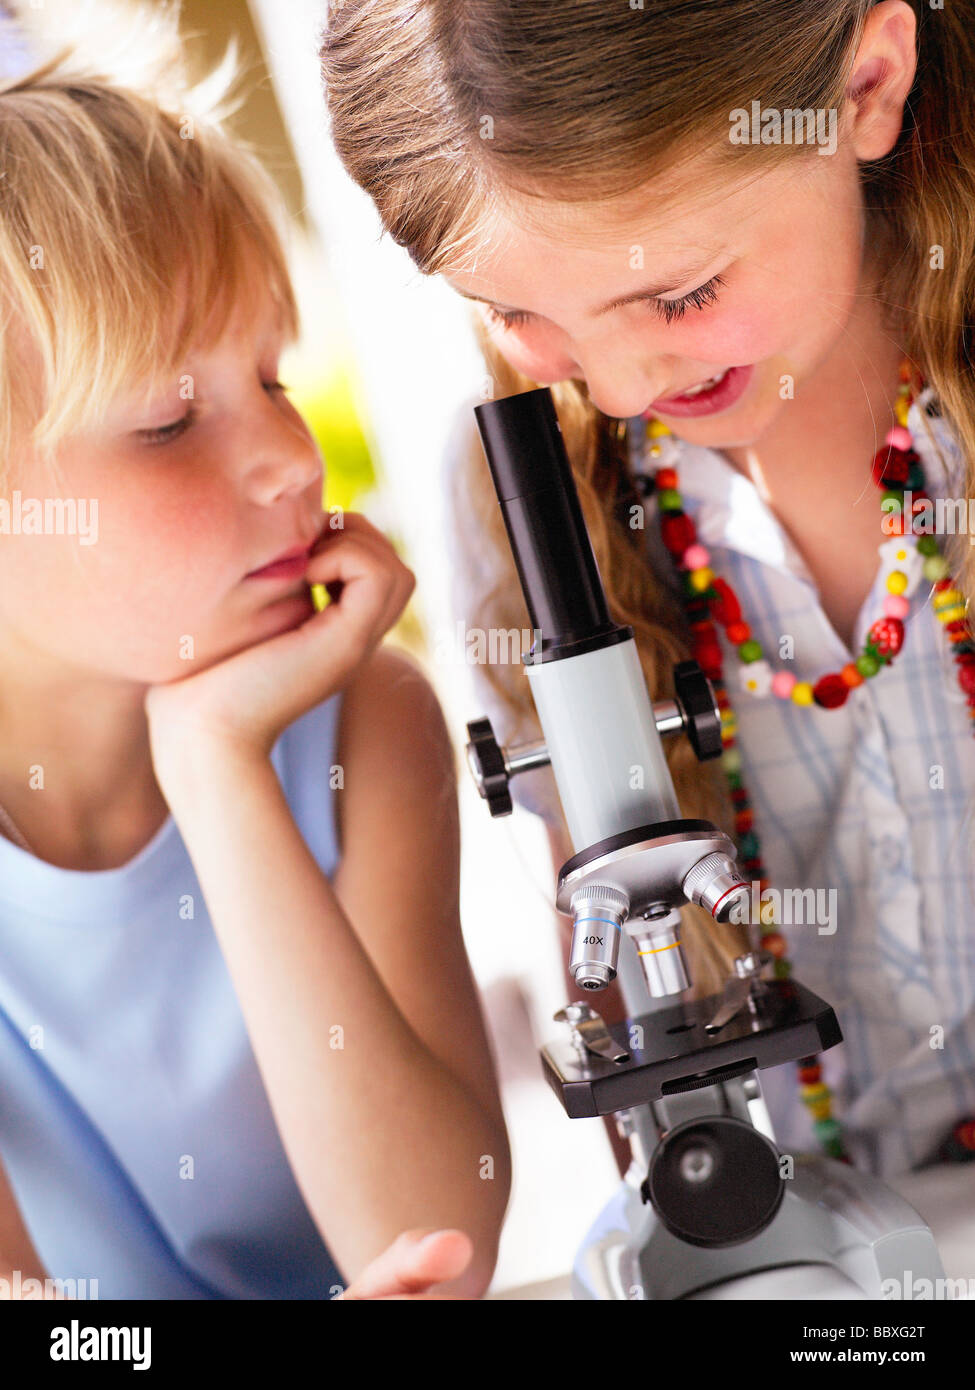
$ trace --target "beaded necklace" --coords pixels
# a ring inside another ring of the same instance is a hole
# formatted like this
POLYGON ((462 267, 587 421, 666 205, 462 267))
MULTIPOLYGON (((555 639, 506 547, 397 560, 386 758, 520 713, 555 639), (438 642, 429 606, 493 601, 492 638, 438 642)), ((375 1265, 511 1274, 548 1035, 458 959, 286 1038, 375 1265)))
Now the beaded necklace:
MULTIPOLYGON (((912 521, 930 500, 924 490, 924 469, 907 425, 909 409, 924 386, 906 357, 901 363, 895 413, 896 422, 872 461, 872 477, 882 492, 882 530, 890 539, 879 548, 887 569, 883 611, 869 629, 860 654, 838 672, 825 673, 814 683, 799 681, 786 670, 773 673, 730 585, 713 572, 709 551, 698 542, 693 519, 684 512, 677 469, 679 450, 669 428, 646 411, 648 455, 656 460, 651 489, 657 497, 662 538, 682 585, 682 599, 692 638, 693 656, 713 685, 722 723, 722 765, 731 794, 741 867, 758 878, 760 895, 769 885, 750 801, 742 779, 740 753, 736 745, 737 724, 723 677, 723 658, 714 623, 720 623, 740 662, 740 689, 754 696, 773 695, 802 707, 840 708, 852 690, 890 665, 903 646, 910 598, 923 577, 933 583, 933 606, 950 644, 975 734, 975 639, 966 621, 967 604, 953 581, 935 535, 915 535, 912 521), (905 488, 913 493, 909 517, 904 516, 905 488)), ((808 1056, 798 1062, 799 1093, 810 1112, 815 1134, 826 1155, 851 1164, 838 1120, 832 1114, 832 1090, 823 1082, 819 1056, 808 1056)), ((763 902, 760 911, 760 948, 770 953, 776 978, 789 978, 792 968, 785 939, 777 929, 772 903, 763 902)), ((975 1159, 975 1116, 956 1123, 937 1155, 946 1161, 975 1159)))

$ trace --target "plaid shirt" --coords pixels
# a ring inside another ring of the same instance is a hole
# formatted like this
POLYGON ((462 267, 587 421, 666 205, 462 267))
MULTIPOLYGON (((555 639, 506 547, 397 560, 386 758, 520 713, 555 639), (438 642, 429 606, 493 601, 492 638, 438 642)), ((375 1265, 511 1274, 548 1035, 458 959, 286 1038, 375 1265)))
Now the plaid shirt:
MULTIPOLYGON (((853 690, 841 709, 809 707, 739 689, 737 656, 719 628, 726 684, 737 719, 737 747, 770 888, 823 890, 821 902, 836 905, 832 922, 780 924, 797 978, 833 1005, 845 1040, 821 1056, 823 1079, 834 1092, 833 1108, 854 1163, 882 1177, 908 1171, 931 1159, 956 1122, 975 1115, 975 881, 971 814, 975 805, 975 737, 945 633, 929 601, 933 585, 922 578, 910 601, 903 648, 892 664, 853 690)), ((731 585, 770 664, 811 682, 853 660, 881 609, 892 558, 881 550, 874 582, 856 620, 854 651, 849 650, 831 625, 805 562, 751 480, 736 471, 719 451, 679 442, 679 490, 715 571, 731 585), (794 661, 779 661, 780 637, 794 638, 794 661)), ((927 416, 938 444, 929 441, 921 416, 929 392, 911 410, 907 423, 924 466, 926 491, 932 499, 964 496, 964 459, 943 419, 927 416)), ((794 1064, 761 1072, 778 1144, 786 1151, 818 1150, 810 1114, 798 1097, 794 1064)), ((656 573, 679 592, 670 557, 661 543, 657 502, 647 498, 647 556, 656 573)), ((639 418, 628 422, 635 473, 650 476, 656 461, 644 458, 645 423, 639 418)))

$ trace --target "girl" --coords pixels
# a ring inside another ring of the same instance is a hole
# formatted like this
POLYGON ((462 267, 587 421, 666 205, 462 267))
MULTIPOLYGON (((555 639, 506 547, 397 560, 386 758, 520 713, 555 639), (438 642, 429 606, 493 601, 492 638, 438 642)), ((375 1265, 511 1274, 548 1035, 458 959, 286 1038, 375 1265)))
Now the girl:
MULTIPOLYGON (((975 4, 932 6, 920 0, 714 0, 710 3, 482 0, 458 7, 429 0, 346 0, 332 7, 320 54, 334 140, 349 172, 373 196, 385 226, 419 266, 473 300, 494 396, 551 385, 614 619, 634 625, 652 698, 672 696, 672 664, 693 655, 711 679, 723 710, 723 758, 700 765, 684 739, 666 745, 684 816, 713 819, 738 840, 739 862, 763 899, 758 935, 779 976, 790 972, 834 1005, 846 1040, 823 1057, 762 1074, 781 1147, 817 1147, 887 1176, 975 1147, 975 944, 969 813, 975 788, 975 644, 964 617, 975 580, 975 553, 962 536, 913 532, 913 514, 971 494, 975 436, 971 325, 975 300, 975 4), (793 920, 780 903, 811 896, 817 910, 793 920)), ((525 614, 488 475, 474 433, 457 513, 480 528, 460 541, 477 625, 525 626, 525 614)), ((689 907, 682 910, 696 994, 716 992, 748 938, 689 907)), ((539 737, 520 668, 485 670, 502 739, 539 737)), ((572 853, 548 772, 516 781, 515 791, 546 818, 557 867, 572 853)))
POLYGON ((0 1255, 5 1293, 32 1277, 97 1281, 97 1298, 322 1298, 401 1296, 437 1285, 438 1296, 480 1296, 490 1280, 509 1183, 509 1160, 493 1065, 459 929, 455 765, 432 688, 411 661, 380 645, 415 584, 389 543, 363 516, 322 513, 323 458, 278 377, 278 359, 298 325, 267 177, 204 115, 204 93, 181 86, 175 13, 144 13, 127 53, 153 54, 140 68, 68 52, 0 88, 3 494, 0 558, 0 994, 0 1255), (318 613, 308 585, 325 584, 332 601, 318 613), (52 526, 55 512, 86 527, 52 526))

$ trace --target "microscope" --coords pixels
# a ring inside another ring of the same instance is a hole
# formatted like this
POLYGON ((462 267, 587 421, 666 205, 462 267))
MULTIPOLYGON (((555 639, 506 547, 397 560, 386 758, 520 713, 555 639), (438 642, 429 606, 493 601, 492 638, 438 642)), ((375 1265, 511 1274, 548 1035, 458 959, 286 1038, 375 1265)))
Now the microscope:
POLYGON ((749 911, 751 885, 738 874, 735 842, 709 821, 682 817, 660 739, 685 733, 700 760, 721 756, 721 723, 712 685, 694 660, 674 667, 674 699, 651 703, 631 628, 611 621, 550 391, 543 387, 473 408, 535 637, 522 659, 544 740, 505 749, 484 717, 468 724, 467 760, 475 782, 493 817, 511 813, 510 779, 531 769, 551 765, 574 852, 559 871, 554 904, 573 921, 569 972, 582 995, 555 1014, 564 1036, 541 1049, 543 1073, 570 1118, 612 1115, 632 1154, 626 1177, 587 1233, 572 1271, 572 1294, 581 1299, 897 1298, 913 1277, 945 1277, 932 1233, 914 1209, 877 1179, 826 1156, 779 1153, 758 1073, 829 1049, 843 1039, 832 1008, 795 979, 766 978, 771 956, 759 949, 749 911), (721 994, 695 1000, 681 938, 681 904, 698 902, 715 923, 749 922, 749 940, 721 994), (607 1025, 592 999, 619 975, 627 1020, 607 1025))

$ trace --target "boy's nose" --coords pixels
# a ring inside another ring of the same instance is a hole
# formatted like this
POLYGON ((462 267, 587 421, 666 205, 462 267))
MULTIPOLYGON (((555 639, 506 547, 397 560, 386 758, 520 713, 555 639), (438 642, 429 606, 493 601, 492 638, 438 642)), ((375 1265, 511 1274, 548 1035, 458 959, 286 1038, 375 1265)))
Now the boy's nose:
POLYGON ((250 441, 251 461, 248 472, 248 484, 254 499, 265 505, 273 504, 281 495, 304 492, 316 481, 322 486, 324 472, 323 461, 317 445, 307 431, 288 421, 282 421, 282 426, 250 441))

